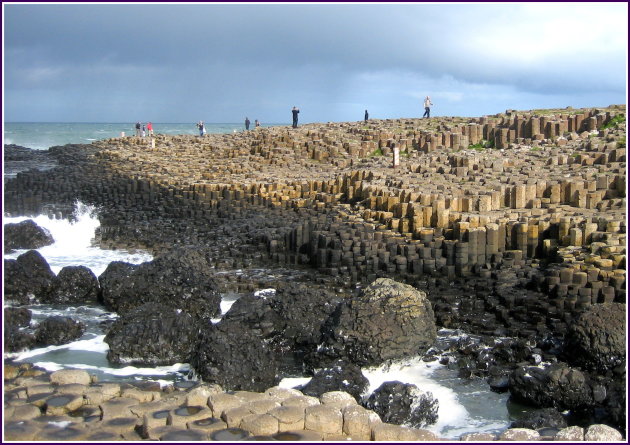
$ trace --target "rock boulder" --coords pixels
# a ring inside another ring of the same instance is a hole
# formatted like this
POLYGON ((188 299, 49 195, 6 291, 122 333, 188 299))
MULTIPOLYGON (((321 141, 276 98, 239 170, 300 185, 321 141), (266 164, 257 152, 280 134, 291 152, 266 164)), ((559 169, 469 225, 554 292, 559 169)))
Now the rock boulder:
POLYGON ((39 226, 32 220, 26 220, 19 223, 4 224, 4 251, 7 252, 18 249, 37 249, 54 243, 54 240, 48 230, 39 226))
POLYGON ((84 266, 65 266, 53 280, 49 291, 45 298, 41 299, 46 303, 59 304, 73 304, 96 303, 98 299, 99 291, 99 284, 97 279, 93 272, 88 268, 84 266))
POLYGON ((388 423, 409 425, 415 428, 421 428, 433 424, 437 422, 439 402, 433 396, 430 392, 422 392, 415 384, 405 384, 398 381, 393 381, 384 383, 370 395, 365 404, 366 408, 375 412, 380 416, 382 421, 388 423))
POLYGON ((4 296, 5 300, 11 300, 21 304, 28 304, 38 302, 47 295, 54 279, 55 275, 46 261, 40 253, 34 250, 31 250, 21 255, 15 260, 4 260, 4 296))
POLYGON ((625 362, 626 348, 626 305, 620 303, 594 304, 579 315, 575 321, 570 325, 566 336, 565 355, 571 365, 582 367, 589 370, 603 373, 616 367, 625 362))
POLYGON ((165 305, 147 303, 124 314, 115 321, 104 340, 109 346, 107 357, 111 362, 120 364, 125 363, 152 366, 171 365, 177 363, 188 362, 191 354, 196 344, 199 331, 199 322, 187 313, 165 305))
POLYGON ((39 346, 58 345, 66 344, 79 338, 83 335, 85 328, 83 324, 68 317, 54 316, 47 318, 40 322, 35 331, 35 335, 36 341, 39 346))
POLYGON ((123 263, 112 263, 99 278, 104 303, 107 308, 116 312, 123 313, 146 303, 163 304, 186 312, 196 318, 211 318, 220 312, 221 295, 212 273, 212 265, 203 250, 188 248, 177 248, 149 262, 136 266, 123 263))
POLYGON ((361 366, 380 364, 388 360, 417 355, 426 351, 435 342, 437 330, 431 305, 424 293, 411 286, 381 277, 369 285, 360 296, 345 300, 339 305, 324 327, 324 343, 317 354, 321 356, 344 357, 361 366))

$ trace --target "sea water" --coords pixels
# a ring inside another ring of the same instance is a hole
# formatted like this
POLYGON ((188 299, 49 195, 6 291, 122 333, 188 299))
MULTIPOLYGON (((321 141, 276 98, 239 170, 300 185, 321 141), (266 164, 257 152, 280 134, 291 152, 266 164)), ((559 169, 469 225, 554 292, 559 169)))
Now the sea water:
MULTIPOLYGON (((45 150, 53 146, 69 144, 88 144, 95 141, 118 137, 123 133, 127 136, 135 136, 135 123, 10 123, 4 123, 3 144, 14 144, 25 147, 40 150, 45 150)), ((154 134, 175 135, 199 135, 198 130, 195 123, 153 123, 154 134)), ((239 132, 245 130, 243 123, 205 123, 207 133, 217 133, 222 134, 239 132)), ((261 124, 262 128, 277 124, 261 124)))

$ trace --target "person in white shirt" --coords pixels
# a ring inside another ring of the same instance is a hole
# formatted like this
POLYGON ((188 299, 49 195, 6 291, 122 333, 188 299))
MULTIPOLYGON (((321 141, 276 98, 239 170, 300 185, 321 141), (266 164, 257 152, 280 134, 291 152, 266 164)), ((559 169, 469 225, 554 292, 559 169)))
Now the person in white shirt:
POLYGON ((425 114, 424 112, 423 118, 425 117, 429 118, 430 116, 430 106, 432 106, 433 105, 431 101, 429 96, 426 96, 426 97, 424 100, 425 114))

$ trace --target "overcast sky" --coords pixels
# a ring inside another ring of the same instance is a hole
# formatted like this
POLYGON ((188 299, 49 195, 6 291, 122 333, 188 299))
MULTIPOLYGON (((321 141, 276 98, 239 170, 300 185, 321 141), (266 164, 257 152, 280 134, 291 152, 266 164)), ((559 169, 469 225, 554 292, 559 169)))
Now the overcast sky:
POLYGON ((373 118, 421 117, 423 97, 431 95, 433 116, 480 116, 512 109, 601 106, 627 102, 628 3, 520 4, 187 4, 134 4, 33 5, 3 3, 3 33, 4 121, 48 122, 242 122, 246 116, 267 123, 290 123, 292 105, 301 108, 300 122, 352 121, 362 120, 365 108, 373 118))

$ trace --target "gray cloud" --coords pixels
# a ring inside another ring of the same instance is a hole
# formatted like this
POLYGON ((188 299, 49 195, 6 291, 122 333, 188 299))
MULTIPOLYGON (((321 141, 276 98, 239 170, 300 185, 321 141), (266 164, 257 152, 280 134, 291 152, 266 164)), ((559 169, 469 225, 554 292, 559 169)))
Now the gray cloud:
POLYGON ((215 5, 17 5, 5 5, 5 109, 9 120, 85 120, 136 120, 146 116, 154 121, 240 121, 245 114, 270 122, 288 121, 290 106, 300 105, 304 121, 359 120, 365 107, 373 109, 373 117, 417 116, 422 95, 432 92, 438 114, 478 114, 499 112, 504 108, 501 94, 513 102, 504 107, 593 106, 626 101, 627 4, 568 5, 560 15, 555 6, 506 4, 393 5, 383 4, 345 5, 215 5))

